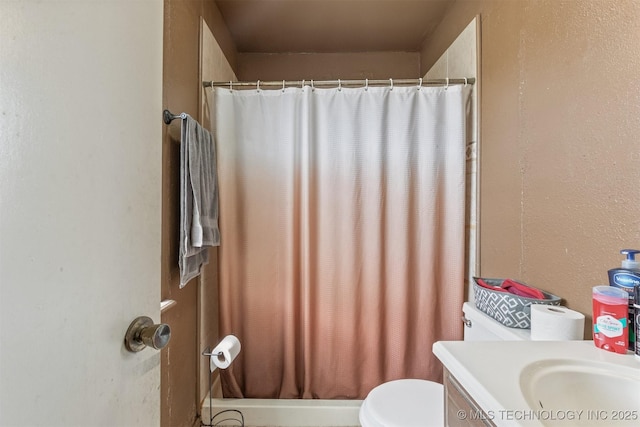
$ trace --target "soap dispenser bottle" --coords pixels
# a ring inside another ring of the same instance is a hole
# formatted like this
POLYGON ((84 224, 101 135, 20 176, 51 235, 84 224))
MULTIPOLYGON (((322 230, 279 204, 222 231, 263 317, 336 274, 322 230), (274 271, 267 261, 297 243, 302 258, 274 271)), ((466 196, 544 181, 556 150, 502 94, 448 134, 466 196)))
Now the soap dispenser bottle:
POLYGON ((640 251, 633 249, 624 249, 619 252, 627 257, 622 261, 621 268, 608 269, 609 285, 626 291, 629 299, 629 313, 628 317, 629 325, 629 348, 635 351, 635 339, 634 292, 634 288, 640 285, 640 262, 636 261, 635 257, 640 251))

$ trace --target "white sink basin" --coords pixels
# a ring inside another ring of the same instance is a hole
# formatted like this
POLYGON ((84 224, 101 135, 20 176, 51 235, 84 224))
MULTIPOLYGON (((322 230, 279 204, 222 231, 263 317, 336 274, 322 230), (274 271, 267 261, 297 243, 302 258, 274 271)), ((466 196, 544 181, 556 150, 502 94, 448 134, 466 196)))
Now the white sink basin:
POLYGON ((529 364, 522 369, 520 377, 520 388, 527 403, 533 411, 539 411, 537 415, 543 425, 556 426, 581 425, 640 425, 640 366, 636 369, 611 363, 572 359, 548 359, 529 364))

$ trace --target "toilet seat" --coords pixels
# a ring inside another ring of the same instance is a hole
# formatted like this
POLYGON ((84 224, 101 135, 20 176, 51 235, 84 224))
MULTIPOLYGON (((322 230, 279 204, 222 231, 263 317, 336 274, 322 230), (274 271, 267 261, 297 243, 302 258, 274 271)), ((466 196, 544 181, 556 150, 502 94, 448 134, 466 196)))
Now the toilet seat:
POLYGON ((362 427, 439 427, 444 426, 444 388, 441 384, 429 381, 416 379, 402 379, 384 383, 374 388, 364 400, 359 413, 359 419, 362 427))

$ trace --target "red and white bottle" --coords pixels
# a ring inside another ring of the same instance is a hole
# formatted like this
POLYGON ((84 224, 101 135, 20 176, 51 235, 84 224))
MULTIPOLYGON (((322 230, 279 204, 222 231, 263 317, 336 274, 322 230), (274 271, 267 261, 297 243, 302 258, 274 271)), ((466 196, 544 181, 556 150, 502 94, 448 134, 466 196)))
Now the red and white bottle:
POLYGON ((596 347, 609 351, 623 354, 627 352, 629 331, 628 328, 628 293, 621 289, 609 286, 597 286, 593 288, 593 339, 596 347))

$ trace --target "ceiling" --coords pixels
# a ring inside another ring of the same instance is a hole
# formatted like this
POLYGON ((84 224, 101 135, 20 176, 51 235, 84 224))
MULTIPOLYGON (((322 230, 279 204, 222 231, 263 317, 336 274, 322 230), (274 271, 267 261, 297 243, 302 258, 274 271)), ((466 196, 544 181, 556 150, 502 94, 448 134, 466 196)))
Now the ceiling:
POLYGON ((239 53, 360 52, 401 51, 410 52, 420 51, 423 41, 435 30, 448 6, 456 0, 215 0, 230 31, 239 53))

